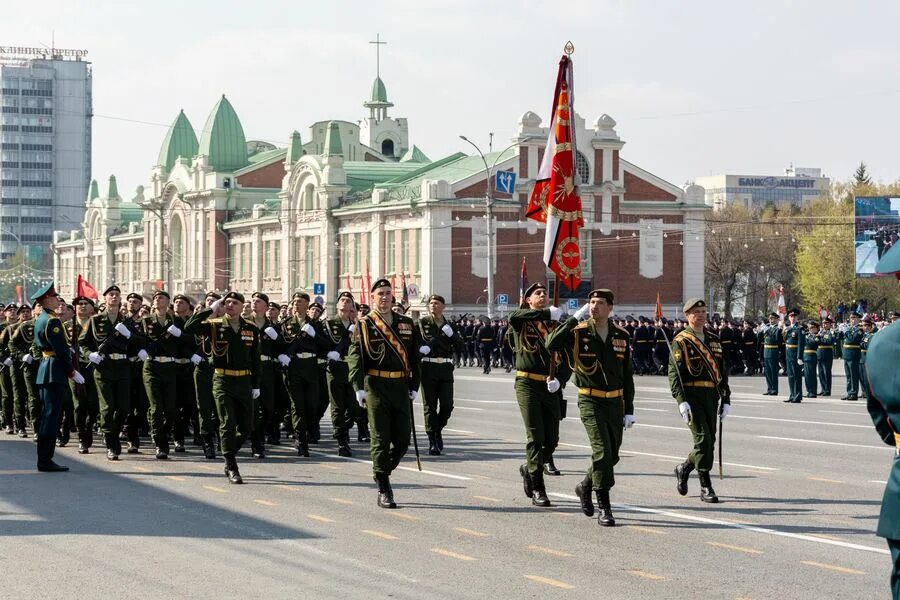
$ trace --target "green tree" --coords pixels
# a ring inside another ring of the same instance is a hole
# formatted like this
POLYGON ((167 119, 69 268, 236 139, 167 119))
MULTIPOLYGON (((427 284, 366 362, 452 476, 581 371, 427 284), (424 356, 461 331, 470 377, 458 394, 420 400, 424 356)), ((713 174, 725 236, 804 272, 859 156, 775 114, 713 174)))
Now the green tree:
POLYGON ((854 188, 873 185, 870 175, 868 173, 865 163, 861 161, 854 174, 854 188))

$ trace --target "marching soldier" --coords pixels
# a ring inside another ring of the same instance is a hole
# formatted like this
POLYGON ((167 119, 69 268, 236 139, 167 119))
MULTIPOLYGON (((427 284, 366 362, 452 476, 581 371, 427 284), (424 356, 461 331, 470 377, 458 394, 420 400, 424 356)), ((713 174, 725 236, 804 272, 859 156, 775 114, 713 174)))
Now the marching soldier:
MULTIPOLYGON (((134 342, 129 352, 131 401, 129 414, 126 419, 126 438, 128 442, 127 452, 130 454, 139 453, 141 429, 146 432, 148 425, 147 415, 149 408, 149 402, 143 382, 143 359, 139 356, 147 353, 134 342)), ((126 310, 127 316, 131 318, 135 330, 139 321, 143 318, 140 313, 143 305, 143 296, 132 291, 126 298, 127 305, 126 310)), ((137 342, 137 337, 132 341, 137 342)))
POLYGON ((42 306, 42 310, 35 323, 35 346, 43 355, 37 374, 36 381, 42 407, 37 447, 37 471, 52 472, 68 471, 68 467, 59 465, 53 461, 55 439, 57 434, 61 408, 63 391, 68 378, 80 385, 85 383, 85 379, 73 366, 70 349, 66 343, 61 322, 55 312, 59 304, 52 281, 36 292, 30 299, 42 306))
POLYGON ((87 343, 91 335, 91 324, 95 306, 91 299, 79 295, 73 301, 77 310, 74 318, 64 322, 63 326, 67 341, 73 349, 73 359, 87 381, 80 385, 70 379, 70 389, 74 404, 74 422, 78 432, 79 442, 78 453, 88 454, 93 442, 94 427, 99 414, 99 400, 97 386, 94 376, 94 364, 89 361, 89 347, 87 343), (77 344, 78 351, 74 352, 77 344))
POLYGON ((804 397, 811 398, 817 398, 818 349, 822 342, 821 336, 819 334, 819 327, 818 323, 814 321, 810 321, 807 325, 808 331, 804 338, 803 361, 803 372, 807 393, 804 397))
POLYGON ((378 486, 378 506, 384 508, 396 508, 389 477, 408 449, 411 431, 412 407, 420 382, 419 348, 420 340, 413 322, 409 317, 390 312, 393 292, 390 282, 382 277, 372 285, 371 292, 375 305, 373 312, 359 320, 348 357, 349 375, 356 393, 357 402, 368 410, 371 427, 371 452, 374 478, 378 486))
POLYGON ((796 403, 802 402, 802 371, 804 343, 804 332, 798 321, 799 310, 795 308, 789 311, 788 316, 789 323, 785 327, 783 333, 785 348, 786 369, 789 386, 789 397, 783 402, 796 403))
POLYGON ((37 391, 36 380, 37 371, 40 364, 41 356, 34 348, 34 330, 35 320, 42 309, 40 304, 35 303, 31 318, 21 323, 12 335, 9 344, 13 359, 19 361, 27 396, 27 411, 33 432, 33 440, 37 442, 37 435, 40 428, 41 406, 37 391))
POLYGON ((847 393, 840 400, 854 401, 858 400, 860 370, 859 366, 861 357, 860 344, 865 334, 859 327, 861 316, 858 312, 852 312, 849 319, 850 325, 840 338, 847 386, 847 393))
MULTIPOLYGON (((179 354, 175 358, 175 364, 177 397, 175 405, 176 419, 173 427, 174 443, 174 451, 178 453, 186 453, 185 438, 189 426, 193 429, 195 445, 200 445, 197 432, 199 428, 198 423, 196 393, 194 378, 195 360, 197 348, 191 336, 183 336, 179 354)), ((173 306, 174 314, 185 322, 193 315, 193 300, 184 294, 177 294, 173 299, 173 306)))
MULTIPOLYGON (((318 444, 321 436, 320 429, 321 421, 330 404, 327 377, 327 371, 328 359, 320 354, 317 358, 318 388, 318 399, 314 413, 309 421, 310 428, 308 433, 309 443, 318 444)), ((316 323, 321 327, 321 331, 325 333, 327 328, 325 323, 322 319, 324 308, 321 303, 315 301, 310 304, 308 311, 308 317, 310 321, 316 323)), ((401 315, 405 313, 405 308, 401 305, 395 303, 394 310, 399 310, 401 315)), ((334 348, 329 344, 329 351, 334 348)))
MULTIPOLYGON (((445 303, 444 297, 433 293, 428 300, 429 314, 419 319, 417 326, 423 344, 419 350, 422 357, 421 382, 425 427, 429 442, 429 455, 440 455, 443 450, 442 430, 447 424, 453 409, 454 381, 453 354, 462 350, 465 342, 462 336, 443 315, 445 303)), ((490 372, 487 366, 484 372, 490 372)))
MULTIPOLYGON (((3 412, 2 416, 6 427, 6 434, 13 435, 16 433, 15 424, 15 407, 14 394, 12 388, 11 368, 4 364, 0 366, 0 393, 3 412)), ((2 321, 0 321, 0 353, 5 354, 5 345, 8 338, 7 329, 15 324, 15 313, 17 308, 15 304, 9 304, 4 308, 2 321)), ((6 361, 7 356, 0 356, 0 360, 6 361)))
MULTIPOLYGON (((64 385, 63 396, 58 432, 57 447, 65 447, 68 443, 70 439, 70 434, 74 426, 74 405, 72 389, 72 385, 64 385)), ((59 308, 57 315, 61 323, 65 324, 71 321, 75 316, 75 310, 71 305, 65 304, 61 297, 58 304, 59 308)), ((73 354, 73 365, 76 357, 73 354)), ((63 330, 64 337, 66 335, 65 328, 63 330)))
POLYGON ((329 395, 333 430, 333 436, 337 442, 339 456, 349 457, 353 454, 350 446, 349 431, 363 410, 357 405, 353 388, 349 378, 349 369, 346 359, 350 346, 351 336, 356 327, 356 310, 353 295, 348 290, 339 294, 337 301, 337 316, 327 321, 324 329, 335 348, 327 353, 327 390, 329 395))
POLYGON ((31 318, 31 307, 25 303, 17 309, 16 313, 18 320, 6 328, 0 335, 0 347, 4 356, 3 364, 9 372, 11 386, 10 390, 12 394, 15 424, 15 430, 21 438, 27 438, 26 422, 28 399, 28 392, 26 387, 24 365, 21 353, 17 351, 13 344, 13 340, 19 328, 31 318))
POLYGON ((745 320, 743 323, 743 328, 741 336, 743 359, 747 369, 746 371, 748 375, 755 375, 760 371, 758 346, 758 342, 756 334, 753 330, 753 323, 745 320))
POLYGON ((209 340, 213 370, 213 394, 220 421, 220 432, 222 451, 226 462, 225 474, 229 482, 235 484, 243 483, 235 457, 244 442, 252 433, 256 402, 260 396, 260 333, 256 326, 241 315, 245 301, 243 295, 237 292, 229 292, 223 299, 217 300, 209 307, 195 313, 183 327, 188 334, 199 334, 209 340))
MULTIPOLYGON (((212 460, 216 458, 216 440, 219 430, 219 419, 213 395, 212 339, 201 329, 194 332, 194 340, 197 351, 191 361, 195 363, 194 380, 197 400, 198 422, 205 459, 212 460)), ((205 305, 208 309, 217 301, 221 299, 221 295, 214 292, 208 292, 205 297, 205 305)))
POLYGON ((254 415, 253 430, 251 438, 252 453, 254 457, 261 459, 265 458, 265 449, 266 433, 275 416, 276 379, 280 376, 277 366, 277 350, 283 343, 278 332, 279 326, 270 320, 267 314, 269 306, 269 296, 262 292, 254 292, 251 297, 252 316, 251 321, 261 333, 259 345, 259 383, 260 395, 254 415))
POLYGON ((833 320, 829 317, 825 317, 822 322, 822 329, 819 335, 820 343, 817 349, 817 360, 818 380, 822 391, 821 395, 826 397, 831 395, 832 376, 832 367, 836 346, 838 342, 836 333, 833 329, 833 320))
POLYGON ((546 346, 547 337, 562 314, 558 307, 547 307, 548 300, 546 286, 541 283, 534 283, 525 291, 523 308, 511 312, 509 316, 510 328, 513 332, 516 355, 516 372, 515 387, 517 400, 524 423, 527 437, 526 452, 527 462, 520 466, 524 492, 536 506, 547 507, 551 504, 546 492, 543 474, 544 464, 556 448, 559 438, 560 404, 557 394, 561 385, 559 379, 551 376, 552 356, 546 346))
POLYGON ((689 325, 675 337, 668 376, 672 394, 678 404, 679 412, 693 434, 694 448, 685 462, 675 467, 678 493, 683 496, 688 493, 688 479, 691 471, 697 468, 701 489, 700 497, 703 502, 718 503, 718 498, 712 487, 709 472, 713 464, 717 419, 724 421, 730 412, 730 389, 728 383, 727 365, 717 336, 704 328, 707 317, 706 303, 701 299, 697 298, 686 301, 683 309, 689 325))
POLYGON ((490 374, 495 346, 496 340, 496 330, 489 321, 483 324, 478 331, 477 336, 477 346, 482 360, 483 374, 490 374))
POLYGON ((770 313, 768 317, 769 325, 760 333, 761 343, 764 353, 764 369, 767 386, 767 392, 762 395, 778 396, 779 358, 779 350, 780 346, 783 342, 783 337, 781 329, 777 325, 778 319, 778 315, 774 313, 770 313))
POLYGON ((592 448, 592 460, 585 477, 575 488, 585 515, 591 517, 594 513, 592 489, 596 494, 600 510, 597 522, 603 526, 615 526, 615 520, 611 511, 610 490, 615 484, 614 467, 618 462, 624 429, 628 429, 634 425, 634 385, 628 332, 614 325, 609 317, 613 307, 614 296, 610 289, 596 289, 589 294, 589 302, 548 336, 547 349, 551 351, 566 351, 571 358, 578 389, 578 408, 592 448), (578 321, 589 313, 591 317, 586 321, 578 321))

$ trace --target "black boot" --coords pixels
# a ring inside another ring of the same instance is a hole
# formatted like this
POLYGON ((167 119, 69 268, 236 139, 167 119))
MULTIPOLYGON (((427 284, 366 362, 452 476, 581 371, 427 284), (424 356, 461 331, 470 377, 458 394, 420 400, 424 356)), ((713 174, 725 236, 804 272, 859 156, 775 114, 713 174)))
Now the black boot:
POLYGON ((434 432, 427 432, 429 443, 429 455, 434 456, 439 456, 441 453, 437 446, 436 441, 436 436, 434 432))
POLYGON ((532 475, 533 488, 532 501, 533 505, 541 507, 550 507, 551 503, 546 493, 542 471, 538 471, 536 474, 532 475))
POLYGON ((345 432, 339 436, 338 441, 338 455, 342 457, 352 457, 353 454, 350 445, 349 433, 345 432))
POLYGON ((529 473, 527 468, 527 464, 523 463, 519 468, 519 472, 523 480, 523 489, 526 497, 532 498, 534 490, 532 479, 529 473))
POLYGON ((308 446, 306 432, 299 430, 296 432, 297 438, 295 443, 295 447, 297 451, 298 456, 303 457, 310 457, 308 446))
POLYGON ((229 482, 233 484, 243 484, 243 481, 239 471, 234 453, 228 453, 224 455, 225 457, 226 465, 224 470, 229 482))
POLYGON ((615 520, 612 513, 609 493, 609 489, 601 489, 597 491, 597 497, 600 510, 598 517, 598 524, 602 526, 609 527, 615 526, 615 520))
POLYGON ((47 472, 64 472, 69 470, 69 468, 58 464, 53 461, 53 457, 55 440, 51 437, 46 439, 40 439, 38 442, 38 456, 37 467, 38 471, 47 472))
POLYGON ((555 476, 560 476, 561 473, 555 464, 552 456, 550 456, 545 464, 545 472, 550 475, 555 476))
POLYGON ((693 463, 689 460, 686 460, 685 462, 676 466, 674 471, 678 482, 676 489, 680 495, 685 496, 688 492, 688 480, 690 472, 694 469, 693 463))
POLYGON ((442 432, 440 430, 435 432, 435 441, 437 448, 440 452, 443 452, 444 448, 443 440, 442 436, 442 432))
POLYGON ((216 453, 214 440, 212 435, 205 435, 202 440, 203 444, 203 449, 205 458, 211 460, 216 459, 216 453))
POLYGON ((378 486, 378 498, 377 503, 379 507, 391 509, 396 508, 397 506, 394 500, 393 494, 388 475, 379 473, 375 475, 375 480, 378 486))
POLYGON ((701 491, 700 495, 701 501, 709 503, 717 503, 720 501, 712 487, 709 471, 698 471, 701 487, 701 491))
POLYGON ((259 459, 265 459, 265 449, 263 441, 264 437, 262 433, 252 436, 252 457, 259 459))
POLYGON ((575 493, 579 498, 581 502, 581 507, 584 514, 589 517, 593 516, 595 512, 594 506, 592 500, 592 481, 590 477, 585 477, 585 479, 578 483, 575 488, 575 493))
POLYGON ((118 440, 118 436, 113 433, 105 434, 105 441, 107 449, 107 460, 113 461, 118 460, 118 453, 116 452, 118 440))
POLYGON ((370 441, 370 433, 369 428, 367 422, 361 422, 357 424, 358 432, 358 441, 361 443, 365 443, 370 441))

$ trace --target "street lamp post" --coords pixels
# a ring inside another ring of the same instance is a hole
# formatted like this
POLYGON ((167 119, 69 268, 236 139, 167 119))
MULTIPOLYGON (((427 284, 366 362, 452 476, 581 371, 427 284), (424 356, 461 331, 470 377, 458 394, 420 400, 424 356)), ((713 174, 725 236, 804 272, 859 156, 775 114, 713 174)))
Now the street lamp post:
POLYGON ((516 141, 499 153, 490 168, 484 155, 479 146, 462 134, 459 138, 473 146, 481 158, 485 167, 486 179, 485 204, 486 212, 487 268, 486 272, 487 286, 487 296, 486 307, 488 319, 493 319, 494 290, 493 239, 493 209, 492 186, 492 172, 500 158, 509 149, 517 145, 516 141))

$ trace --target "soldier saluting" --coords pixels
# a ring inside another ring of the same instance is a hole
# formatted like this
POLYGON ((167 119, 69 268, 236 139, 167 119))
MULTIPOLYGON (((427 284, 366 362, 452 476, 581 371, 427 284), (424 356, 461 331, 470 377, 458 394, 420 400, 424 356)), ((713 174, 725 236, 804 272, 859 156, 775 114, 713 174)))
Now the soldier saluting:
POLYGON ((385 508, 396 508, 389 477, 408 449, 411 431, 412 403, 416 397, 420 382, 419 348, 420 340, 412 319, 391 311, 393 292, 390 282, 382 277, 372 285, 371 293, 375 303, 373 311, 359 320, 348 356, 349 374, 359 404, 368 410, 371 433, 371 450, 374 478, 378 486, 378 506, 385 508))
POLYGON ((730 389, 728 385, 727 367, 718 337, 710 331, 704 329, 707 319, 706 303, 701 299, 695 298, 687 301, 683 308, 689 325, 674 338, 668 376, 672 395, 678 403, 679 412, 693 434, 694 448, 684 463, 675 467, 678 493, 683 496, 688 493, 688 478, 691 471, 697 469, 701 484, 701 498, 702 502, 717 503, 718 498, 712 487, 709 472, 713 464, 717 417, 723 421, 730 412, 730 389))
POLYGON ((352 334, 356 326, 356 310, 354 298, 351 292, 345 290, 339 294, 337 301, 337 316, 326 321, 325 332, 334 344, 334 349, 327 353, 327 386, 331 410, 331 417, 333 428, 333 436, 337 442, 339 456, 348 457, 353 455, 350 446, 349 431, 355 421, 361 421, 360 415, 364 410, 355 403, 354 391, 349 379, 349 371, 346 359, 350 344, 352 334))

